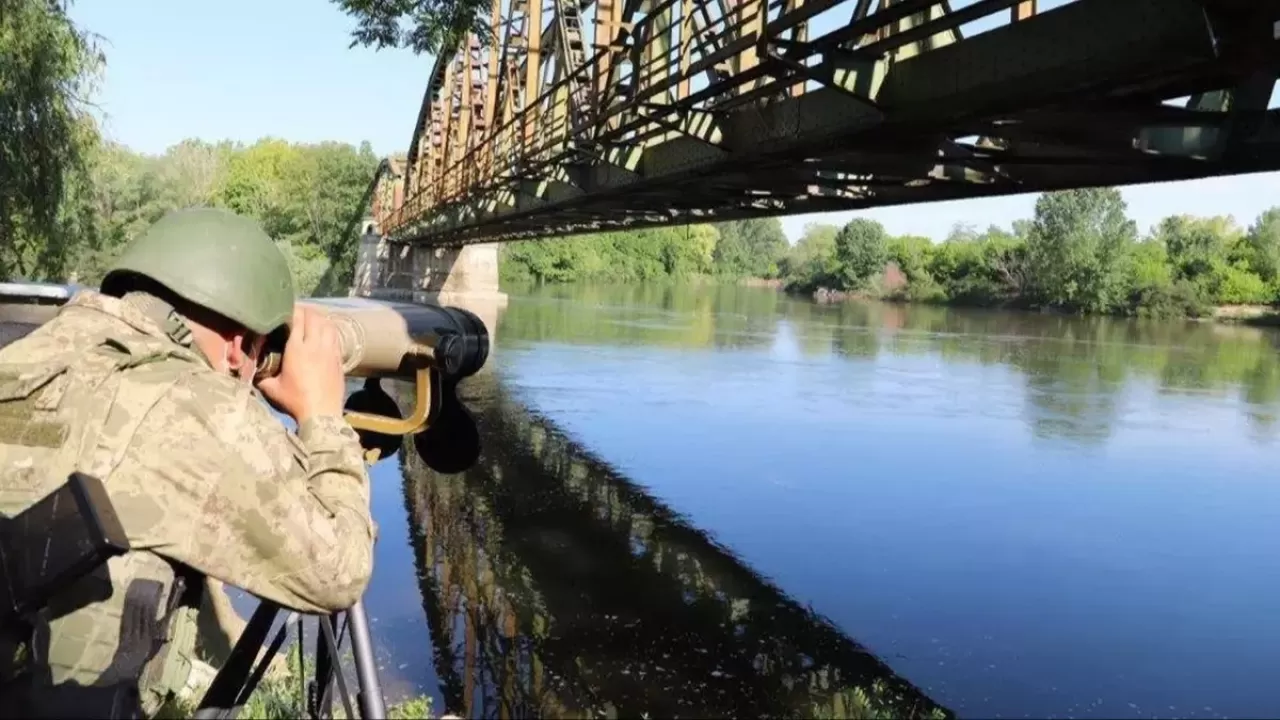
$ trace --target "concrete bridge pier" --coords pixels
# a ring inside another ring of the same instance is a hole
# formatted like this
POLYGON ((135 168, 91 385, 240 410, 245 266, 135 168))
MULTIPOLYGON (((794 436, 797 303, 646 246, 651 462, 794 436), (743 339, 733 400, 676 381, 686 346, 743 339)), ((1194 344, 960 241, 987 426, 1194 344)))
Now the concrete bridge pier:
POLYGON ((459 248, 436 248, 416 246, 390 241, 379 233, 376 221, 366 220, 362 234, 351 294, 355 296, 455 306, 474 312, 484 322, 490 334, 491 355, 496 348, 497 325, 509 298, 499 287, 497 243, 469 245, 459 248))

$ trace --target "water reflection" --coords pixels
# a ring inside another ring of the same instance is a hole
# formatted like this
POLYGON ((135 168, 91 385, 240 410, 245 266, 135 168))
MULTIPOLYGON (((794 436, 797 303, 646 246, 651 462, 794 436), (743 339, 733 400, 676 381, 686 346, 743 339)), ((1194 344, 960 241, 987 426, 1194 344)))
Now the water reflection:
POLYGON ((1273 674, 1278 633, 1267 601, 1280 587, 1280 575, 1265 550, 1275 545, 1280 486, 1273 482, 1278 353, 1272 331, 1189 322, 1153 322, 863 303, 821 307, 753 289, 707 287, 694 292, 601 288, 516 291, 502 321, 499 372, 514 395, 716 538, 799 601, 818 610, 950 710, 972 717, 1274 716, 1273 674))
POLYGON ((767 347, 774 331, 774 315, 784 301, 778 293, 734 286, 707 286, 647 284, 596 286, 592 285, 548 286, 536 289, 536 299, 523 297, 504 311, 501 333, 510 327, 515 333, 512 340, 669 347, 708 347, 727 348, 767 347))
POLYGON ((1274 441, 1280 409, 1280 335, 1270 330, 1186 321, 1142 321, 1119 318, 1077 317, 928 306, 862 303, 820 306, 767 290, 735 286, 645 286, 569 286, 532 289, 508 307, 500 330, 505 343, 549 342, 609 346, 768 350, 783 338, 801 357, 818 360, 835 357, 872 363, 883 357, 933 356, 949 363, 1001 367, 1018 372, 1025 388, 1023 418, 1035 437, 1089 443, 1107 441, 1125 410, 1126 393, 1150 389, 1173 402, 1188 395, 1238 402, 1255 441, 1274 441))
POLYGON ((467 382, 466 393, 477 414, 486 447, 479 466, 459 476, 442 476, 429 471, 412 455, 404 459, 405 491, 422 592, 435 646, 437 671, 448 710, 471 717, 662 716, 945 717, 947 713, 824 618, 803 607, 705 535, 524 408, 487 372, 467 382))

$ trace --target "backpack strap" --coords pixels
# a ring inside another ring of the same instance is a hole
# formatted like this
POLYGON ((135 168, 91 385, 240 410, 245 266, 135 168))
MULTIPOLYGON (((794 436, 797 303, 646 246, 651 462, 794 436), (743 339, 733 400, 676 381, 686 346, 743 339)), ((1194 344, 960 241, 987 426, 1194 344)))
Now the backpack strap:
POLYGON ((169 563, 175 566, 175 578, 161 614, 163 586, 155 580, 136 579, 131 582, 126 592, 121 620, 118 646, 115 655, 99 682, 110 683, 126 681, 141 683, 143 677, 156 678, 161 673, 158 668, 147 669, 147 665, 172 638, 171 628, 175 613, 181 607, 198 607, 203 583, 201 577, 193 571, 175 563, 169 563))

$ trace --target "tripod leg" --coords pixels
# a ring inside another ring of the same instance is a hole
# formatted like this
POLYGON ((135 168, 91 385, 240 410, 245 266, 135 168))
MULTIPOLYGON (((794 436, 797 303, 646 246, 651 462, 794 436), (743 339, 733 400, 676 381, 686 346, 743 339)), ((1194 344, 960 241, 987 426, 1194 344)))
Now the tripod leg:
POLYGON ((291 612, 267 649, 264 657, 259 661, 257 666, 249 677, 236 701, 236 707, 242 707, 248 702, 251 695, 258 687, 269 668, 271 663, 287 638, 289 625, 300 624, 296 613, 291 612))
POLYGON ((239 709, 237 702, 250 677, 259 652, 280 609, 279 605, 263 600, 259 605, 236 643, 223 667, 217 674, 204 696, 194 716, 199 719, 235 717, 239 709))
POLYGON ((336 682, 340 696, 342 700, 345 712, 345 717, 350 720, 354 720, 355 713, 352 708, 350 695, 348 691, 344 671, 337 659, 339 646, 333 629, 336 619, 331 617, 322 620, 320 627, 322 637, 329 653, 335 660, 333 678, 336 682))
POLYGON ((308 696, 308 707, 310 720, 332 719, 332 703, 331 682, 334 676, 335 664, 337 663, 336 650, 331 653, 325 628, 326 622, 332 627, 336 620, 331 616, 317 616, 317 628, 315 654, 315 676, 312 682, 312 689, 308 696))
POLYGON ((386 720, 385 700, 377 672, 375 656, 366 613, 361 599, 347 611, 350 626, 353 656, 356 668, 357 682, 360 689, 358 700, 363 720, 386 720))

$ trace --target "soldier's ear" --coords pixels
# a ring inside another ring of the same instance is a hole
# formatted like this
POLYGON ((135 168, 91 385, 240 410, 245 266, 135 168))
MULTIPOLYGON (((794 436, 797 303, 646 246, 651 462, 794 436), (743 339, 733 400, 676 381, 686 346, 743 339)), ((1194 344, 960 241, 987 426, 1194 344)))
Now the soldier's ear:
POLYGON ((229 344, 227 359, 229 369, 233 371, 239 371, 244 368, 253 367, 256 362, 254 355, 256 337, 249 333, 241 331, 234 333, 230 336, 225 338, 229 344))

